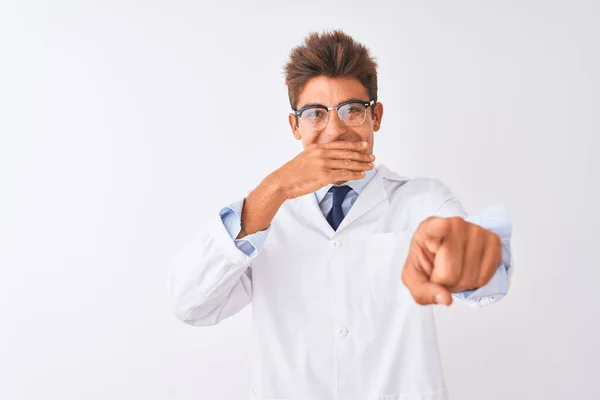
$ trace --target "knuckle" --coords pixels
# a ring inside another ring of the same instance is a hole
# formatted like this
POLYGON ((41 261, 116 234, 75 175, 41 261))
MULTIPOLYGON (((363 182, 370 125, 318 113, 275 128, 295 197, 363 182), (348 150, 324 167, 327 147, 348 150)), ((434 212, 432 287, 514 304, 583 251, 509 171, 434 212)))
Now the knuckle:
POLYGON ((445 268, 435 272, 437 273, 435 277, 436 283, 452 286, 457 284, 459 279, 458 273, 455 269, 451 268, 445 268))
POLYGON ((474 224, 471 228, 470 233, 471 237, 475 239, 485 239, 485 231, 481 228, 475 225, 474 224))
POLYGON ((448 286, 448 289, 452 292, 454 293, 463 291, 468 290, 465 285, 459 284, 455 284, 457 285, 448 286))
POLYGON ((458 216, 454 216, 449 218, 448 217, 448 221, 456 228, 454 229, 461 229, 461 230, 466 228, 466 221, 462 218, 458 216))
POLYGON ((428 304, 427 299, 425 295, 421 293, 412 293, 413 297, 417 304, 422 305, 426 305, 428 304))
POLYGON ((430 221, 436 218, 437 217, 431 216, 430 216, 420 222, 417 228, 418 229, 419 229, 424 226, 425 226, 430 223, 430 221))
POLYGON ((473 287, 477 287, 477 288, 485 286, 488 282, 490 280, 483 276, 481 277, 479 277, 476 282, 473 286, 473 287))
POLYGON ((502 244, 502 240, 498 234, 494 233, 492 233, 492 237, 495 245, 497 250, 500 251, 501 251, 502 244))
POLYGON ((455 228, 456 229, 462 234, 466 234, 468 230, 468 224, 463 218, 459 217, 453 217, 452 219, 452 223, 455 228))
POLYGON ((493 261, 497 261, 498 263, 501 261, 502 255, 502 240, 498 234, 491 232, 489 238, 489 243, 491 243, 491 249, 493 256, 493 261))
POLYGON ((465 288, 462 290, 469 290, 473 288, 478 286, 480 278, 478 277, 470 277, 460 281, 458 284, 461 288, 465 288))
POLYGON ((453 292, 462 292, 471 290, 475 290, 479 287, 475 284, 471 284, 469 285, 465 284, 463 285, 459 285, 458 288, 453 292))

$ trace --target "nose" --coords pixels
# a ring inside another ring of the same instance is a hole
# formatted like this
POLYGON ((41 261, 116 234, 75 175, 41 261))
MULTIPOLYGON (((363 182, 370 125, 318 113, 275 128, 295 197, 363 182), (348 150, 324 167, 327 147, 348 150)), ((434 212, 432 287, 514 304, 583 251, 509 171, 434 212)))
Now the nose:
POLYGON ((347 127, 342 122, 339 118, 337 113, 335 109, 334 109, 329 112, 329 119, 326 127, 324 132, 334 140, 338 138, 342 135, 346 133, 347 127))

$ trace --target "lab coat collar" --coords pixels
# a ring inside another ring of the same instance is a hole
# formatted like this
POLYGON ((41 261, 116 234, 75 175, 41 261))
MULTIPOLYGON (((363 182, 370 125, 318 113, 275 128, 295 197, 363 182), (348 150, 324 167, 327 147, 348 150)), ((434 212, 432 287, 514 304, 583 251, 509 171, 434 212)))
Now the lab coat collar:
MULTIPOLYGON (((360 195, 363 190, 374 177, 378 173, 377 166, 371 170, 366 171, 365 177, 358 180, 354 180, 348 181, 343 184, 348 186, 360 195)), ((323 199, 332 186, 341 186, 339 185, 329 184, 315 192, 316 200, 319 205, 323 199)))
POLYGON ((376 173, 366 184, 359 194, 354 204, 345 217, 336 231, 329 225, 320 208, 315 193, 311 193, 298 198, 298 203, 304 210, 304 215, 324 233, 330 238, 342 231, 355 220, 388 198, 388 194, 384 182, 386 180, 391 180, 401 182, 408 181, 408 178, 403 177, 390 170, 381 163, 376 169, 376 173))

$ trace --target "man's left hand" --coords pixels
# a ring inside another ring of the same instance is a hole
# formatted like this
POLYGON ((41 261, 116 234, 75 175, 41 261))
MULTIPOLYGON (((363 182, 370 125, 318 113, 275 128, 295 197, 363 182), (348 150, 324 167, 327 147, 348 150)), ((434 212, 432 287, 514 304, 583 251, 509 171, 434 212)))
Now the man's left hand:
POLYGON ((417 229, 412 239, 408 255, 402 273, 402 279, 417 303, 422 305, 437 304, 451 305, 452 301, 452 293, 475 289, 486 285, 494 275, 501 261, 501 240, 498 235, 475 224, 470 223, 459 217, 444 218, 430 217, 422 222, 417 229))

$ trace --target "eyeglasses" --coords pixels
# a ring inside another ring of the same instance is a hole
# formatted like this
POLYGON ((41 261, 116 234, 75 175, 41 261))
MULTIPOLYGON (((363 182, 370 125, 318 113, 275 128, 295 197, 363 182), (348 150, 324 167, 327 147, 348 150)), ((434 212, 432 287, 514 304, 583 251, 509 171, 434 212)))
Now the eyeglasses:
POLYGON ((328 107, 321 105, 309 105, 297 110, 293 110, 300 129, 310 132, 317 132, 323 130, 327 125, 330 111, 335 109, 339 119, 345 126, 354 127, 362 125, 366 119, 367 109, 375 103, 375 99, 367 102, 356 100, 351 100, 332 107, 328 107))

